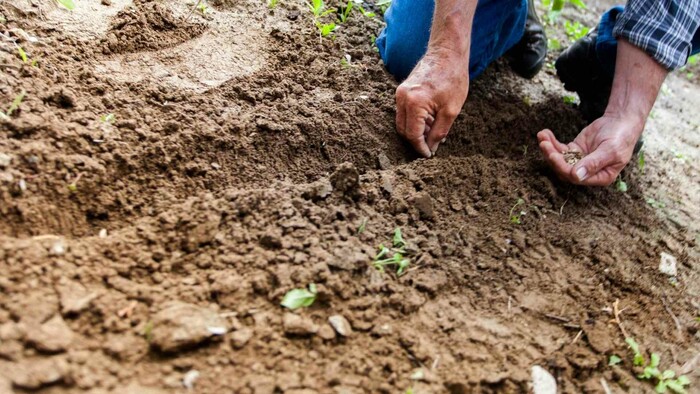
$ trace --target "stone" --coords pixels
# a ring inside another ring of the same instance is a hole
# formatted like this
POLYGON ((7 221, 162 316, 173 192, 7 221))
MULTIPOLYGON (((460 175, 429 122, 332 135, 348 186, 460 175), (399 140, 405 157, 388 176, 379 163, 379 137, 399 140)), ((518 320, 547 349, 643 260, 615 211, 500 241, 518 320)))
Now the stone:
POLYGON ((426 192, 419 192, 414 195, 410 201, 417 210, 419 214, 422 219, 434 219, 434 211, 432 199, 430 195, 426 192))
POLYGON ((664 274, 670 276, 677 276, 677 260, 674 256, 664 252, 661 252, 660 258, 659 271, 664 274))
POLYGON ((231 333, 230 341, 232 346, 236 349, 240 349, 244 347, 252 337, 254 333, 253 329, 245 327, 231 333))
POLYGON ((164 352, 173 352, 194 346, 224 332, 228 331, 228 323, 214 311, 183 302, 173 301, 165 304, 161 310, 153 318, 151 345, 164 352))
POLYGON ((68 365, 65 359, 59 355, 51 358, 26 359, 18 363, 14 371, 11 375, 12 383, 16 386, 24 389, 35 390, 47 385, 58 383, 63 380, 68 372, 68 365))
POLYGON ((324 199, 330 195, 333 191, 333 187, 328 179, 321 179, 306 186, 306 188, 301 195, 305 198, 313 200, 319 200, 324 199))
POLYGON ((53 353, 61 352, 67 350, 73 341, 75 336, 73 332, 60 315, 56 315, 36 329, 29 329, 25 340, 39 350, 44 352, 53 353))
POLYGON ((382 170, 386 170, 390 168, 391 166, 391 162, 387 155, 386 154, 382 152, 377 157, 377 162, 378 168, 382 170))
POLYGON ((344 162, 338 166, 335 172, 331 175, 330 180, 335 190, 337 190, 345 194, 351 194, 359 189, 359 173, 356 167, 351 162, 344 162))
POLYGON ((333 328, 329 325, 327 324, 323 324, 319 329, 317 335, 322 339, 328 341, 332 340, 336 338, 336 333, 333 328))
POLYGON ((5 168, 9 167, 13 159, 13 157, 11 155, 0 152, 0 168, 5 168))
POLYGON ((318 332, 319 328, 310 318, 287 312, 283 317, 283 327, 286 334, 292 335, 307 336, 315 334, 318 332))
POLYGON ((95 292, 90 292, 80 283, 72 281, 68 281, 57 285, 57 291, 59 295, 59 299, 61 308, 61 313, 64 315, 75 315, 80 313, 87 309, 95 298, 99 295, 95 292))
POLYGON ((533 389, 534 394, 557 394, 557 384, 555 378, 547 371, 543 368, 537 365, 534 365, 531 370, 531 381, 533 389))
POLYGON ((351 326, 347 319, 341 315, 333 315, 328 318, 329 323, 338 334, 344 337, 348 337, 352 335, 353 331, 351 326))

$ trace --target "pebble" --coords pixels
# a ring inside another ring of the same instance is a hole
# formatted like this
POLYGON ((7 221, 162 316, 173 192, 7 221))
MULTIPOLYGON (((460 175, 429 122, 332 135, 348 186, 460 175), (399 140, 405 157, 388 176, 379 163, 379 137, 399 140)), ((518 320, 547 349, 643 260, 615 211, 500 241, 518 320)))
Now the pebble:
POLYGON ((219 332, 228 330, 228 324, 215 311, 190 304, 177 301, 165 303, 162 310, 153 317, 152 336, 151 344, 156 348, 164 352, 172 352, 196 345, 210 338, 219 332))
POLYGON ((60 315, 56 315, 36 329, 29 329, 27 333, 26 341, 41 351, 53 353, 61 352, 66 350, 74 340, 75 335, 72 330, 68 326, 60 315))
POLYGON ((189 370, 184 376, 182 380, 183 385, 186 389, 190 390, 194 388, 194 384, 199 377, 200 375, 199 371, 195 370, 189 370))
POLYGON ((660 256, 660 260, 659 269, 660 272, 669 276, 677 276, 677 260, 674 256, 664 252, 662 252, 660 256))
POLYGON ((318 332, 319 328, 310 318, 287 312, 283 317, 283 325, 285 334, 305 336, 316 334, 318 332))
POLYGON ((377 160, 378 168, 382 170, 386 170, 390 168, 391 166, 391 162, 387 155, 386 154, 382 152, 377 156, 377 160))
POLYGON ((24 389, 35 390, 47 385, 57 383, 63 380, 68 370, 68 365, 64 358, 58 356, 51 358, 27 359, 17 364, 15 371, 11 375, 12 383, 16 386, 24 389))
POLYGON ((413 197, 411 201, 415 207, 418 211, 421 218, 426 219, 432 219, 434 216, 434 212, 432 200, 431 196, 426 192, 417 192, 413 197))
POLYGON ((531 374, 533 390, 534 394, 557 394, 557 384, 555 378, 547 371, 543 368, 537 365, 532 367, 531 374))
POLYGON ((324 340, 328 341, 332 340, 336 338, 336 333, 333 328, 329 325, 327 324, 323 324, 319 329, 317 335, 324 340))
POLYGON ((0 152, 0 168, 5 168, 9 167, 12 161, 12 156, 11 156, 8 154, 7 154, 0 152))
POLYGON ((348 337, 352 335, 353 331, 351 326, 347 319, 341 315, 333 315, 328 318, 329 323, 338 334, 344 337, 348 337))
POLYGON ((232 346, 236 349, 240 349, 244 347, 252 337, 254 333, 252 329, 245 327, 232 333, 230 341, 232 346))

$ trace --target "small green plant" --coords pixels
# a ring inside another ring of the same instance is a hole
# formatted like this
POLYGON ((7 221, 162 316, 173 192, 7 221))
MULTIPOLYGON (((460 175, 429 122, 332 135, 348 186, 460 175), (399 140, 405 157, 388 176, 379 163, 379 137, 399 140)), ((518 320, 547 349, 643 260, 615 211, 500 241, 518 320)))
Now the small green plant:
POLYGON ((146 340, 149 344, 152 340, 153 334, 153 326, 154 326, 153 322, 149 320, 145 325, 142 332, 143 336, 146 340))
POLYGON ((323 0, 313 0, 308 5, 314 17, 314 21, 317 21, 318 19, 330 14, 336 11, 335 9, 327 9, 323 0))
POLYGON ((358 235, 363 233, 366 229, 367 224, 368 220, 367 218, 364 218, 361 223, 358 227, 357 232, 358 235))
POLYGON ((567 95, 563 97, 563 99, 564 103, 568 105, 574 105, 576 102, 576 97, 571 95, 567 95))
POLYGON ((312 305, 316 299, 317 293, 317 288, 315 284, 311 283, 308 287, 308 289, 299 288, 291 290, 286 293, 282 301, 281 300, 281 305, 291 310, 294 310, 303 307, 308 307, 312 305))
POLYGON ((202 15, 206 15, 209 11, 209 9, 204 2, 199 2, 197 6, 196 7, 200 12, 202 15))
POLYGON ((521 210, 518 212, 516 212, 516 208, 520 206, 525 204, 525 202, 522 198, 518 198, 517 202, 515 204, 511 209, 509 215, 509 219, 510 223, 519 225, 522 224, 521 219, 521 217, 525 215, 526 213, 527 212, 521 210))
POLYGON ((358 5, 358 7, 360 11, 363 15, 364 16, 371 19, 372 17, 373 19, 376 15, 375 13, 370 11, 366 11, 362 6, 358 5))
POLYGON ((28 56, 22 47, 18 45, 17 48, 20 57, 24 63, 27 63, 29 61, 29 57, 28 56))
POLYGON ((608 366, 613 366, 621 363, 622 361, 622 360, 619 356, 612 354, 609 358, 608 366))
POLYGON ((581 0, 542 0, 542 4, 548 11, 547 17, 546 19, 550 21, 555 21, 558 17, 563 9, 566 3, 569 3, 579 8, 583 9, 587 8, 585 3, 581 0))
POLYGON ((4 112, 4 113, 0 111, 0 117, 3 118, 9 118, 12 114, 12 113, 18 109, 22 102, 26 94, 26 90, 22 90, 14 99, 12 103, 10 105, 7 111, 4 112))
POLYGON ((700 61, 700 54, 696 54, 694 55, 689 57, 688 60, 688 64, 691 65, 695 65, 699 63, 700 61))
POLYGON ((621 177, 618 177, 616 183, 615 182, 615 187, 618 192, 625 193, 628 191, 628 187, 625 181, 623 181, 621 177))
POLYGON ((651 207, 656 209, 665 208, 666 206, 666 204, 661 201, 656 200, 653 198, 650 197, 646 199, 646 203, 651 206, 651 207))
POLYGON ((637 376, 640 380, 656 381, 655 391, 658 393, 666 393, 669 389, 677 394, 682 394, 686 393, 685 387, 690 385, 690 381, 688 377, 682 375, 677 378, 675 372, 667 369, 662 372, 659 368, 660 362, 660 356, 656 353, 652 353, 648 365, 640 349, 638 343, 631 337, 627 337, 625 341, 634 353, 633 365, 639 367, 643 367, 643 372, 637 376))
POLYGON ((348 0, 347 5, 341 9, 338 15, 340 23, 346 23, 351 14, 353 8, 353 4, 352 0, 348 0))
POLYGON ((566 34, 570 41, 576 41, 586 36, 590 30, 590 28, 584 26, 578 21, 573 23, 567 20, 564 24, 566 34))
POLYGON ((112 113, 108 113, 110 114, 101 115, 100 117, 100 121, 104 123, 111 124, 113 124, 116 118, 114 114, 112 113))
POLYGON ((404 256, 409 253, 406 249, 406 243, 403 238, 402 233, 400 228, 395 228, 392 244, 393 248, 388 248, 383 245, 379 245, 379 251, 371 264, 382 273, 386 266, 395 265, 397 268, 396 274, 399 276, 403 275, 410 264, 410 259, 404 256))
POLYGON ((644 171, 645 163, 645 154, 643 150, 640 150, 638 155, 638 159, 637 161, 639 169, 643 172, 644 171))
POLYGON ((391 0, 378 0, 375 4, 376 7, 380 10, 382 14, 385 14, 387 9, 391 6, 391 0))
POLYGON ((561 43, 558 39, 554 38, 548 38, 548 49, 552 51, 557 51, 561 49, 562 47, 561 43))
POLYGON ((330 36, 336 29, 337 27, 334 22, 323 24, 319 22, 315 22, 321 36, 322 37, 326 37, 330 36))
POLYGON ((58 4, 71 11, 75 8, 75 4, 73 0, 57 0, 58 4))
POLYGON ((273 9, 277 6, 278 2, 278 0, 268 0, 268 8, 273 9))

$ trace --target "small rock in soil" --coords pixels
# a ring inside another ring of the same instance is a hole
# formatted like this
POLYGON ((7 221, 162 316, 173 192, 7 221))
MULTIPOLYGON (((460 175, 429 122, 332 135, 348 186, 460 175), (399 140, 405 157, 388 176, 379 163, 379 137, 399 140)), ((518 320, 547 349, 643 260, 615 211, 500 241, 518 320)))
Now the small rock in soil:
POLYGON ((184 376, 182 382, 184 387, 189 390, 193 389, 196 381, 199 377, 200 375, 199 371, 195 370, 189 370, 184 376))
POLYGON ((219 328, 224 327, 226 332, 228 328, 227 322, 214 311, 191 304, 176 301, 166 303, 163 309, 154 316, 152 330, 152 345, 159 350, 166 352, 172 352, 196 345, 210 338, 220 331, 219 328))
POLYGON ((51 358, 27 359, 17 364, 14 372, 11 378, 14 385, 20 388, 32 390, 38 389, 44 386, 60 382, 64 379, 68 371, 68 365, 64 358, 58 356, 51 358))
POLYGON ((380 178, 381 182, 380 186, 382 190, 386 193, 390 195, 392 194, 394 189, 393 185, 392 178, 389 174, 383 173, 382 173, 380 178))
POLYGON ((285 334, 305 336, 316 334, 318 332, 319 328, 310 318, 291 313, 286 313, 283 317, 283 325, 285 334))
POLYGON ((323 324, 319 329, 317 335, 324 340, 328 341, 336 338, 336 333, 333 328, 329 325, 327 324, 323 324))
POLYGON ((432 219, 434 216, 434 211, 431 196, 426 192, 418 192, 412 197, 411 201, 414 206, 418 211, 421 218, 426 219, 432 219))
POLYGON ((12 156, 11 156, 8 154, 7 154, 0 152, 0 168, 5 168, 9 167, 12 161, 12 156))
POLYGON ((88 308, 92 302, 98 295, 96 292, 88 292, 86 288, 80 283, 72 281, 68 281, 57 286, 57 291, 60 297, 61 311, 62 315, 73 315, 78 314, 88 308))
POLYGON ((662 252, 660 256, 660 260, 659 269, 660 272, 669 276, 677 276, 677 260, 674 256, 664 252, 662 252))
POLYGON ((244 327, 232 333, 230 341, 232 346, 236 349, 240 349, 244 347, 252 337, 254 332, 251 328, 244 327))
POLYGON ((378 168, 382 170, 386 170, 390 168, 391 166, 391 162, 387 155, 386 154, 382 152, 377 156, 377 160, 378 168))
POLYGON ((333 187, 329 181, 325 179, 321 179, 308 185, 302 194, 303 198, 314 200, 319 200, 324 199, 330 195, 333 191, 333 187))
POLYGON ((581 152, 575 151, 567 151, 562 153, 565 161, 570 165, 574 165, 583 158, 583 156, 581 152))
POLYGON ((534 394, 557 394, 557 386, 555 378, 547 371, 541 367, 537 365, 533 366, 531 371, 532 381, 533 390, 534 394))
POLYGON ((341 315, 332 315, 328 320, 330 324, 336 332, 340 335, 344 337, 348 337, 352 335, 353 331, 351 326, 347 319, 341 315))
POLYGON ((359 173, 353 163, 346 162, 339 165, 335 172, 331 175, 330 179, 332 184, 335 189, 345 194, 350 194, 355 191, 356 191, 359 186, 359 173))
POLYGON ((75 336, 73 332, 60 315, 56 315, 36 329, 30 329, 27 334, 26 341, 41 351, 53 353, 64 351, 70 346, 75 336))

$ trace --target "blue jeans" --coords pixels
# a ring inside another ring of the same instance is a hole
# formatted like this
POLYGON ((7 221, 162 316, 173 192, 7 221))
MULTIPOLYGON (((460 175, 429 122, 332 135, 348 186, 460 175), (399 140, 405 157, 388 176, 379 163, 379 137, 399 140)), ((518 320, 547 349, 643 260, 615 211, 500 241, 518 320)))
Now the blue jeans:
MULTIPOLYGON (((385 15, 386 27, 380 34, 376 41, 380 55, 388 71, 400 81, 406 78, 425 53, 427 48, 434 9, 434 0, 393 0, 385 15)), ((489 64, 500 57, 522 38, 527 14, 527 0, 479 0, 473 23, 470 55, 469 74, 472 79, 481 74, 489 64)), ((612 33, 617 17, 623 10, 622 5, 612 8, 604 14, 598 27, 598 38, 596 48, 598 59, 608 73, 612 76, 615 67, 617 42, 612 33)), ((693 37, 692 54, 700 53, 700 30, 693 37)))
MULTIPOLYGON (((614 74, 617 50, 617 41, 613 34, 613 29, 617 20, 618 15, 623 12, 624 7, 620 6, 616 6, 607 11, 602 17, 598 27, 598 37, 596 43, 596 53, 598 60, 605 71, 612 77, 614 74)), ((700 52, 700 30, 698 30, 691 41, 692 45, 691 56, 700 52)))
MULTIPOLYGON (((382 31, 376 41, 379 52, 388 71, 400 81, 406 78, 425 53, 427 48, 434 9, 434 0, 393 0, 385 15, 386 28, 382 31)), ((470 78, 474 78, 483 72, 489 64, 500 57, 517 43, 523 36, 527 12, 527 0, 479 0, 472 27, 469 70, 470 78)))

